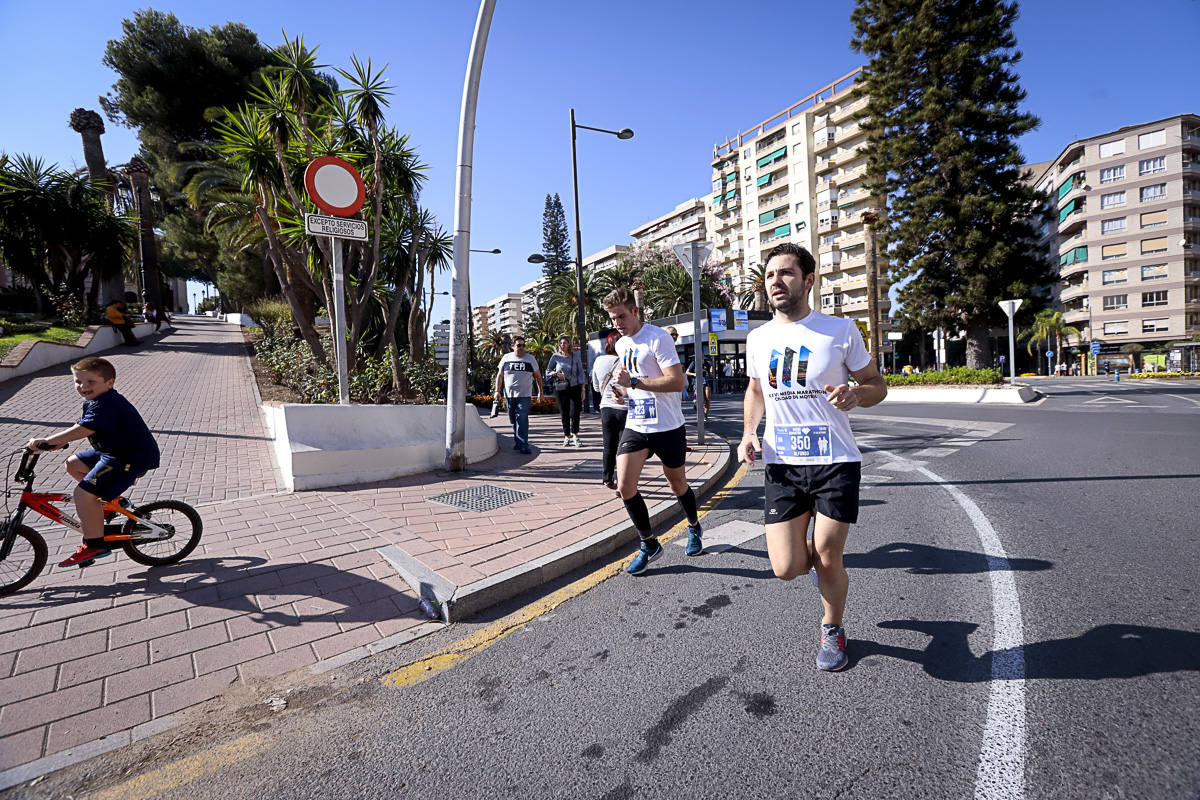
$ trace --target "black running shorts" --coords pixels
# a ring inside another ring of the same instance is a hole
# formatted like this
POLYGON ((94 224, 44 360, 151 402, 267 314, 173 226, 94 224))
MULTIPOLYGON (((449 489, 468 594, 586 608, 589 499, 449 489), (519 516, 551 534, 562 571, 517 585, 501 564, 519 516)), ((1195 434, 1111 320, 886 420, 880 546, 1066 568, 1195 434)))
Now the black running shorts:
POLYGON ((795 466, 784 464, 767 464, 765 472, 765 523, 770 524, 788 521, 814 510, 839 522, 856 523, 859 509, 861 470, 861 462, 844 462, 829 464, 795 466))
POLYGON ((668 431, 644 433, 627 428, 622 432, 617 451, 617 455, 645 450, 649 450, 651 455, 657 455, 664 467, 675 469, 684 465, 686 456, 686 429, 682 426, 668 431))

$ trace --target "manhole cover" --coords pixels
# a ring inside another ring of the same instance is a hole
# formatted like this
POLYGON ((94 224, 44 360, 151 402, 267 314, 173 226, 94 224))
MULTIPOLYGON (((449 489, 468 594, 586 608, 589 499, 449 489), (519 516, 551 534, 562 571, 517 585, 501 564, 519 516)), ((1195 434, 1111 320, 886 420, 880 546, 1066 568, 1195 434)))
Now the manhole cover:
POLYGON ((481 485, 428 498, 428 501, 449 506, 461 510, 485 513, 534 496, 534 493, 519 491, 491 485, 481 485))
POLYGON ((570 467, 568 471, 577 472, 598 472, 603 470, 603 459, 585 459, 570 467))

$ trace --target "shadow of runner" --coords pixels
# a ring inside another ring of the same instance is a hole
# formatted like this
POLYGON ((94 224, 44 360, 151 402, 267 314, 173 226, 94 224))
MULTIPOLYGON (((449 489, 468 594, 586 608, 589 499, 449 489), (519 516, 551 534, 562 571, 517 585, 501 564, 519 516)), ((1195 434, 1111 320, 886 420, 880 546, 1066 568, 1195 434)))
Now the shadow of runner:
MULTIPOLYGON (((911 574, 930 575, 959 574, 973 574, 991 571, 987 556, 980 553, 905 542, 898 542, 879 546, 867 553, 846 553, 843 558, 846 569, 902 569, 911 574)), ((1021 558, 1008 558, 1006 571, 1039 571, 1054 568, 1054 562, 1039 559, 1021 558)))
POLYGON ((971 652, 968 637, 978 627, 975 623, 952 621, 893 620, 877 623, 879 628, 918 631, 931 638, 924 650, 889 645, 864 639, 851 639, 849 645, 852 665, 872 655, 887 656, 919 664, 930 677, 951 682, 983 682, 991 679, 993 661, 999 657, 1011 662, 1019 651, 1025 662, 1024 676, 1028 679, 1096 680, 1138 677, 1160 673, 1200 670, 1200 632, 1124 624, 1109 624, 1098 626, 1076 637, 1029 643, 1021 647, 989 652, 977 657, 971 652))

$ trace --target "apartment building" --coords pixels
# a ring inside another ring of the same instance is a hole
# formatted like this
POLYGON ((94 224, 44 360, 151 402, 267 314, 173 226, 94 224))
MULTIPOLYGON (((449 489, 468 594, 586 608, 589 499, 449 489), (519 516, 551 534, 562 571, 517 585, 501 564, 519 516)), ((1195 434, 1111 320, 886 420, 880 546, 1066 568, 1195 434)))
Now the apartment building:
POLYGON ((1150 347, 1200 332, 1200 115, 1186 114, 1132 126, 1070 143, 1042 174, 1037 186, 1050 194, 1054 214, 1049 241, 1059 260, 1061 282, 1056 292, 1067 322, 1083 332, 1085 340, 1098 340, 1108 346, 1137 342, 1150 347))
POLYGON ((638 243, 645 242, 669 249, 676 244, 705 241, 707 234, 705 204, 700 198, 692 198, 675 207, 673 211, 650 221, 630 231, 631 238, 638 243))
MULTIPOLYGON (((626 252, 630 249, 628 245, 613 245, 584 258, 585 274, 592 271, 603 271, 615 265, 626 252)), ((538 307, 540 294, 546 282, 545 277, 541 277, 520 287, 525 309, 534 309, 538 307)), ((569 268, 574 270, 574 263, 569 268)))
POLYGON ((498 330, 509 336, 522 332, 523 326, 523 295, 518 292, 510 292, 493 299, 487 303, 487 309, 486 330, 490 332, 498 330))
MULTIPOLYGON (((811 250, 818 262, 818 278, 810 302, 825 313, 852 318, 868 326, 865 228, 860 214, 868 209, 881 210, 884 204, 864 189, 866 135, 855 121, 867 100, 851 100, 850 93, 861 67, 713 149, 712 194, 706 201, 707 227, 716 255, 736 291, 742 290, 754 268, 762 265, 769 250, 781 242, 793 242, 811 250)), ((884 276, 879 277, 879 311, 881 332, 887 329, 890 308, 884 276)))

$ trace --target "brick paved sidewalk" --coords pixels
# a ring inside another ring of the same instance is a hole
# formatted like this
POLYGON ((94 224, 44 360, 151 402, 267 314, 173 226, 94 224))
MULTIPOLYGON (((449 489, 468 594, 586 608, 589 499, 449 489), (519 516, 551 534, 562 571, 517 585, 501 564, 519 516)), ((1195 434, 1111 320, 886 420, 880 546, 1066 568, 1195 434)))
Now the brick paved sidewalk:
MULTIPOLYGON (((135 502, 169 494, 196 504, 206 523, 201 547, 181 564, 148 570, 117 553, 84 570, 54 567, 78 542, 62 528, 46 529, 52 565, 25 591, 0 600, 0 767, 0 788, 177 724, 181 713, 241 682, 252 682, 315 664, 342 662, 408 639, 431 626, 416 607, 416 595, 379 551, 396 546, 437 574, 441 581, 460 586, 510 573, 628 521, 619 498, 600 484, 598 418, 584 416, 581 449, 562 449, 557 415, 531 419, 532 457, 513 453, 508 435, 502 436, 500 454, 462 474, 435 473, 366 485, 292 494, 279 491, 238 328, 214 321, 180 318, 178 330, 157 344, 113 354, 120 389, 140 408, 163 448, 163 466, 130 491, 135 502), (511 486, 535 496, 485 515, 427 502, 438 494, 480 484, 511 486)), ((0 386, 0 445, 16 448, 30 435, 75 419, 80 405, 67 376, 41 374, 0 386)), ((714 470, 727 452, 721 443, 689 453, 689 477, 714 470)), ((61 454, 45 458, 39 489, 66 489, 70 481, 55 476, 61 454)), ((646 466, 648 503, 669 495, 655 461, 646 466)), ((489 422, 504 432, 504 416, 489 422)))

